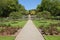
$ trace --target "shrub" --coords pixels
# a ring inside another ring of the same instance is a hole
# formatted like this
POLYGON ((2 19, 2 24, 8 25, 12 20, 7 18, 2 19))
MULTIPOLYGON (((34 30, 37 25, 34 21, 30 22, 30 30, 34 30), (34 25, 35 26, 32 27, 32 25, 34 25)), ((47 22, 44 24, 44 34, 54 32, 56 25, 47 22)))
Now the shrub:
POLYGON ((10 13, 9 17, 13 19, 17 19, 22 17, 22 14, 19 12, 14 12, 10 13))
POLYGON ((37 17, 42 18, 50 18, 51 17, 51 13, 47 11, 42 11, 44 12, 39 12, 37 15, 37 17))

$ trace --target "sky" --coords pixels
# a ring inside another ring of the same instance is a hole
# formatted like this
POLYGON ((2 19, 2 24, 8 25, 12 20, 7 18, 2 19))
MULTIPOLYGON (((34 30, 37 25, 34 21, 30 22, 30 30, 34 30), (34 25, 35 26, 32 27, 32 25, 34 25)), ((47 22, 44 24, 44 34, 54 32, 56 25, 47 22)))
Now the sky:
POLYGON ((20 0, 18 1, 20 5, 21 3, 25 8, 27 10, 36 9, 37 5, 41 3, 41 0, 20 0))

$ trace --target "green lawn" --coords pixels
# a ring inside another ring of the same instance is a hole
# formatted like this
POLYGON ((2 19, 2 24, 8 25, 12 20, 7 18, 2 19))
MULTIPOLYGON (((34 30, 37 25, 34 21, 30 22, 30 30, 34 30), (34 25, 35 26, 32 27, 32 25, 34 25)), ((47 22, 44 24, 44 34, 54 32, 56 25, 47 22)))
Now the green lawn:
MULTIPOLYGON (((51 35, 47 36, 46 35, 44 36, 45 40, 60 40, 60 36, 49 36, 51 35)), ((15 37, 13 36, 0 36, 0 40, 15 40, 15 37)))
POLYGON ((0 40, 15 40, 15 37, 13 36, 0 36, 0 40))
POLYGON ((60 40, 60 36, 44 36, 46 40, 60 40))

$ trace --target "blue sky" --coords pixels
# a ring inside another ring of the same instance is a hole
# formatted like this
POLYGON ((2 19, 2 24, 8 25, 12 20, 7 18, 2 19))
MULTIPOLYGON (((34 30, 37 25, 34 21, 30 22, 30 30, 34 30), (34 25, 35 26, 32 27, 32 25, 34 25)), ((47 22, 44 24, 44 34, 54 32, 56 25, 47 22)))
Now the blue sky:
POLYGON ((41 3, 41 0, 19 0, 19 3, 23 5, 27 11, 28 10, 34 9, 38 6, 37 5, 41 3))

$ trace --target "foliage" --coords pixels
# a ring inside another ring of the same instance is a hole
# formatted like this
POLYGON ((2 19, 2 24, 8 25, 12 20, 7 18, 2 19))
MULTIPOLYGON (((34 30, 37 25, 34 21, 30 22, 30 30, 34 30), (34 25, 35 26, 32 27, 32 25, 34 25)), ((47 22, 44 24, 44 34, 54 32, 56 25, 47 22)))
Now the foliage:
POLYGON ((17 2, 19 1, 17 0, 0 0, 0 17, 9 17, 9 14, 13 12, 19 12, 17 11, 24 12, 25 12, 25 10, 24 6, 23 6, 17 2))
POLYGON ((38 28, 42 26, 46 26, 46 27, 51 24, 58 24, 60 21, 60 20, 41 20, 37 21, 39 20, 34 20, 34 23, 38 28))
POLYGON ((38 20, 34 21, 35 25, 39 28, 40 28, 42 32, 40 33, 47 35, 55 35, 53 34, 58 35, 60 32, 60 19, 59 21, 57 20, 43 20, 37 21, 38 20))
POLYGON ((37 13, 37 17, 42 18, 49 18, 51 16, 50 12, 46 11, 41 12, 37 13))
POLYGON ((1 16, 5 17, 10 15, 8 14, 13 11, 16 11, 16 8, 17 2, 13 0, 0 0, 1 2, 0 3, 0 7, 2 12, 0 12, 1 13, 0 17, 1 16))
POLYGON ((38 12, 42 11, 46 10, 44 11, 48 11, 52 14, 50 15, 56 16, 60 15, 60 0, 42 0, 42 3, 37 6, 37 10, 38 12))
POLYGON ((15 19, 21 18, 22 16, 23 15, 19 12, 14 12, 10 13, 9 17, 15 19))
POLYGON ((20 27, 21 28, 25 25, 26 21, 24 20, 25 21, 21 20, 11 20, 7 21, 9 20, 3 20, 5 21, 0 21, 0 27, 15 27, 13 28, 20 27))
POLYGON ((30 10, 29 9, 29 14, 34 15, 36 14, 36 10, 34 9, 30 10))

